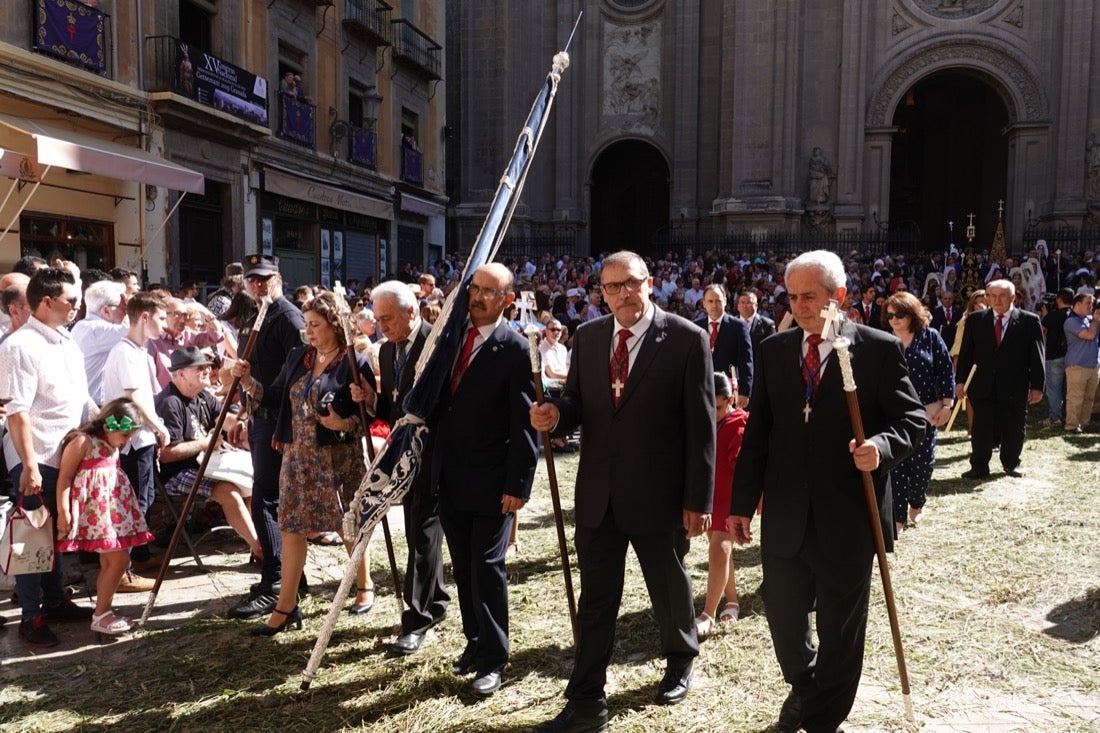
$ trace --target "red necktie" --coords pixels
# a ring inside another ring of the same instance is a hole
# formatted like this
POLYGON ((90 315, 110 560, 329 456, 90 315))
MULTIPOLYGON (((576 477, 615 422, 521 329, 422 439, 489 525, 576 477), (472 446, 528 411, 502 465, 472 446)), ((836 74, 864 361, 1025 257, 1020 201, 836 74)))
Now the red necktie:
POLYGON ((804 359, 803 374, 803 378, 805 383, 809 384, 810 380, 813 379, 813 388, 816 389, 820 382, 820 376, 821 359, 819 350, 819 346, 823 340, 820 334, 812 334, 807 338, 808 348, 804 359))
POLYGON ((619 340, 610 364, 610 374, 613 402, 617 408, 627 381, 629 369, 629 350, 626 343, 633 334, 627 329, 621 329, 618 333, 619 340))
POLYGON ((872 305, 865 305, 865 325, 870 325, 872 305))
POLYGON ((468 367, 478 333, 478 328, 471 326, 461 352, 453 370, 450 386, 450 393, 454 395, 465 371, 468 367))
POLYGON ((709 347, 711 352, 714 351, 718 335, 719 326, 719 322, 710 322, 710 328, 709 347))
POLYGON ((1003 335, 1003 325, 1002 318, 995 314, 995 322, 994 326, 996 347, 999 347, 1002 341, 1003 335))
POLYGON ((946 325, 950 327, 951 321, 951 312, 950 308, 944 307, 945 321, 946 325))

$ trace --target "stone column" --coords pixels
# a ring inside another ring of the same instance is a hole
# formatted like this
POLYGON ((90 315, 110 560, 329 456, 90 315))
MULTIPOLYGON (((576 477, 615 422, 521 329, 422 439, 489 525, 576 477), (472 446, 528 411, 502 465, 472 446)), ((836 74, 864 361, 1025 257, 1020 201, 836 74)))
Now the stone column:
MULTIPOLYGON (((842 57, 840 61, 840 93, 837 166, 838 176, 836 185, 834 214, 837 231, 860 231, 868 213, 864 206, 865 195, 863 166, 865 109, 864 96, 867 72, 865 63, 869 21, 868 0, 845 0, 843 4, 842 29, 842 57)), ((887 167, 889 162, 889 154, 887 150, 887 167)))
POLYGON ((1066 0, 1061 16, 1062 22, 1060 37, 1054 41, 1053 60, 1056 70, 1052 75, 1059 85, 1055 115, 1057 148, 1054 152, 1054 197, 1051 214, 1071 220, 1083 216, 1086 210, 1085 181, 1085 145, 1088 138, 1088 90, 1091 73, 1095 0, 1066 0))
POLYGON ((898 128, 890 126, 884 127, 867 128, 864 133, 863 178, 863 187, 866 203, 866 228, 870 229, 877 226, 876 222, 888 222, 890 218, 890 194, 892 139, 898 128))

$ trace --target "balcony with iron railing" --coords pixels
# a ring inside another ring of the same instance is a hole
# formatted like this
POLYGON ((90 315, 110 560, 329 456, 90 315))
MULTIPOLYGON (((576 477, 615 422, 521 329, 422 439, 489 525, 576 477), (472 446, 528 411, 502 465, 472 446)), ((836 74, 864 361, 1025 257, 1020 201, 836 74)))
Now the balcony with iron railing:
POLYGON ((423 153, 410 147, 402 146, 401 149, 402 157, 401 177, 403 181, 420 186, 423 186, 423 153))
POLYGON ((345 0, 343 24, 349 31, 357 33, 382 46, 388 46, 393 44, 393 27, 390 19, 392 7, 382 0, 345 0))
POLYGON ((442 46, 428 36, 406 19, 391 21, 395 31, 393 54, 395 60, 409 64, 431 79, 441 79, 442 63, 442 46))
MULTIPOLYGON (((205 50, 172 36, 152 36, 145 39, 146 60, 143 83, 145 91, 155 93, 168 92, 261 127, 269 126, 266 79, 217 57, 205 50)), ((158 99, 165 111, 186 118, 194 118, 194 104, 189 106, 164 99, 158 99)))
POLYGON ((316 140, 316 106, 308 101, 296 97, 284 92, 279 94, 280 118, 278 136, 296 143, 313 148, 316 140))
POLYGON ((351 163, 375 170, 377 166, 377 135, 375 131, 348 124, 348 159, 351 163))
POLYGON ((48 2, 32 2, 34 11, 31 48, 38 53, 50 56, 66 63, 109 78, 113 77, 112 58, 112 35, 111 16, 99 10, 76 0, 52 0, 48 2))

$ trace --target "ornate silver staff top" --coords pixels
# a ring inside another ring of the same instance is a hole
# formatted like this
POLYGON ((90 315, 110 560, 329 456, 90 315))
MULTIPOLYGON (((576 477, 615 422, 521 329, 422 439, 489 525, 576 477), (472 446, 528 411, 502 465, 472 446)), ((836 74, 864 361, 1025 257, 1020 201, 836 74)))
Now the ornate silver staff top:
POLYGON ((524 330, 524 334, 528 340, 529 344, 529 356, 533 375, 538 374, 541 370, 538 342, 540 332, 537 327, 532 324, 524 330))
POLYGON ((856 388, 849 349, 850 341, 842 335, 841 327, 845 319, 844 315, 838 308, 838 300, 830 299, 828 306, 822 310, 819 314, 824 320, 821 336, 823 340, 830 340, 838 357, 838 364, 841 370, 843 385, 843 389, 847 392, 854 392, 856 388))

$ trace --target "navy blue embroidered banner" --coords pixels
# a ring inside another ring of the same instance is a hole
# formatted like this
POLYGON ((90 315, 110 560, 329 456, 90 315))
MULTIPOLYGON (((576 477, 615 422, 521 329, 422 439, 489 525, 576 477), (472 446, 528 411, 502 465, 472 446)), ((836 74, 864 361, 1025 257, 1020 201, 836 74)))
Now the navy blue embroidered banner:
POLYGON ((107 15, 83 3, 72 0, 37 0, 36 10, 35 49, 77 65, 102 73, 107 69, 107 42, 106 33, 107 15))

